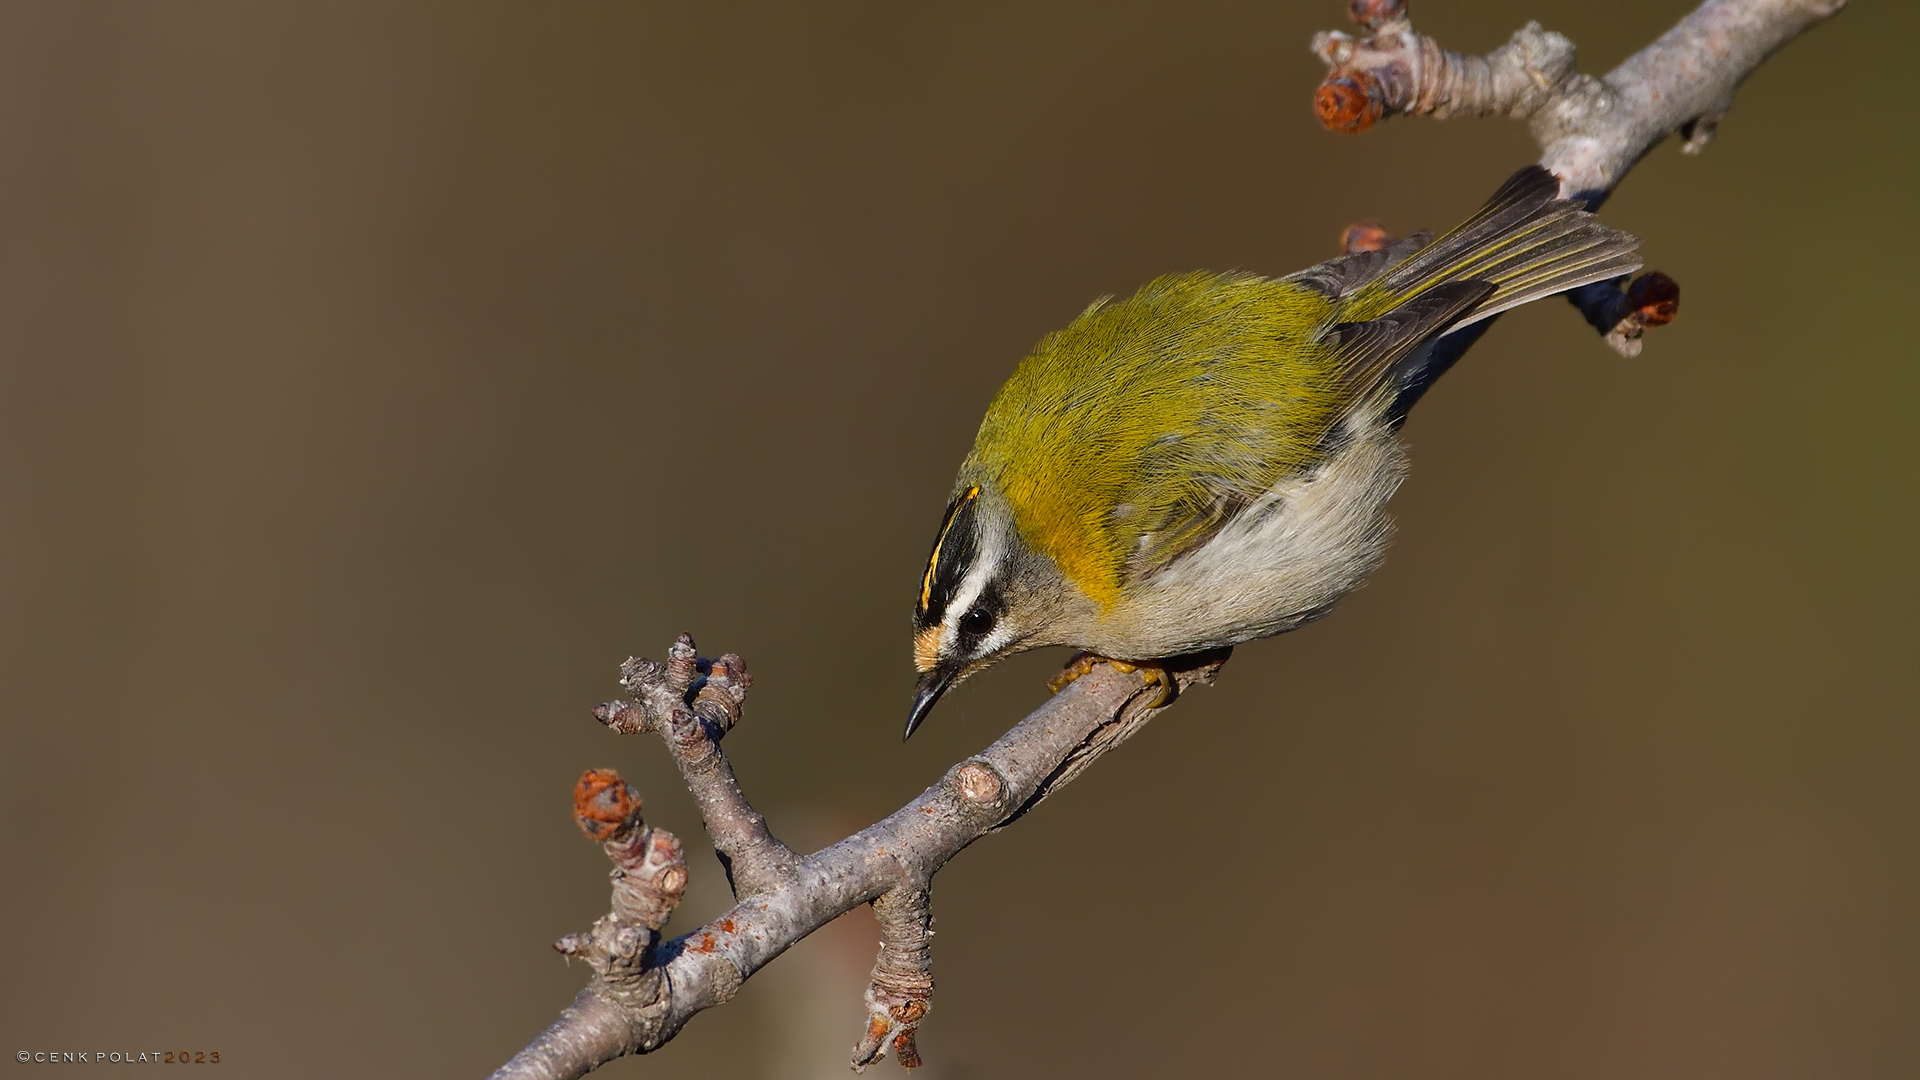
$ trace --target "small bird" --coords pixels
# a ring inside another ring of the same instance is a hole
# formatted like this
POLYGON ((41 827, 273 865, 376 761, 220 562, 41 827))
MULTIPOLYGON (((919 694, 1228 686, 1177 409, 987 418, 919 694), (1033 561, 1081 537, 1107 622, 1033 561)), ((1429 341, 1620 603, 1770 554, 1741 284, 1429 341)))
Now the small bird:
POLYGON ((961 469, 921 580, 915 612, 914 659, 921 674, 905 729, 910 737, 945 690, 1008 654, 1057 644, 1156 673, 1170 693, 1165 671, 1152 662, 1278 634, 1320 617, 1380 563, 1392 528, 1383 508, 1406 472, 1396 433, 1407 409, 1451 358, 1439 340, 1509 308, 1638 269, 1637 240, 1559 197, 1559 182, 1547 169, 1532 165, 1512 176, 1474 216, 1437 240, 1421 233, 1377 251, 1349 254, 1285 277, 1199 272, 1158 277, 1121 302, 1096 301, 1066 327, 1045 337, 994 397, 961 469))

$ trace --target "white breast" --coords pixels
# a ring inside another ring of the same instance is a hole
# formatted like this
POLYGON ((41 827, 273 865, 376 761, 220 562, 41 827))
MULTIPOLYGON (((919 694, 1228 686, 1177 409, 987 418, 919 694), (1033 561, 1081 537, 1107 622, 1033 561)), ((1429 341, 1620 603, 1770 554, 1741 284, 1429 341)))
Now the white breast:
POLYGON ((1405 460, 1392 431, 1371 412, 1347 420, 1345 445, 1312 475, 1287 479, 1232 520, 1204 544, 1152 576, 1128 585, 1125 597, 1106 614, 1094 617, 1076 643, 1093 652, 1121 658, 1155 658, 1238 643, 1291 629, 1319 615, 1379 565, 1393 529, 1383 507, 1405 475, 1405 460))

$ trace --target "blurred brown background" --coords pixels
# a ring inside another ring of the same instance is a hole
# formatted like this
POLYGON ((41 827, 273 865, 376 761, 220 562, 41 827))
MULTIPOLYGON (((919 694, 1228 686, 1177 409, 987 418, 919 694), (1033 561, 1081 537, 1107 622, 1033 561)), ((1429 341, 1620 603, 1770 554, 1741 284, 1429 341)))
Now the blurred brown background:
MULTIPOLYGON (((1400 231, 1453 224, 1535 151, 1515 123, 1399 121, 1355 140, 1316 129, 1310 33, 1344 24, 1341 2, 1150 5, 330 5, 7 3, 0 7, 0 904, 0 1068, 28 1077, 17 1050, 220 1049, 224 1076, 482 1076, 546 1024, 584 980, 547 947, 605 910, 605 860, 568 820, 570 784, 584 766, 617 765, 697 852, 682 928, 723 910, 725 886, 660 747, 607 734, 588 715, 629 653, 660 655, 677 630, 748 657, 759 686, 730 748, 750 793, 788 840, 814 847, 893 809, 1038 701, 1057 655, 1026 657, 966 686, 903 748, 910 596, 951 477, 989 396, 1028 346, 1097 297, 1187 267, 1289 271, 1331 255, 1341 226, 1371 216, 1400 231)), ((1020 826, 967 852, 938 879, 937 1006, 922 1037, 933 1077, 1222 1074, 1294 1077, 1888 1077, 1920 1075, 1920 724, 1916 719, 1917 400, 1910 5, 1861 2, 1760 69, 1704 158, 1658 147, 1605 210, 1685 287, 1684 315, 1633 362, 1616 358, 1558 301, 1508 316, 1414 413, 1399 542, 1385 571, 1326 623, 1241 650, 1224 675, 1020 826)), ((611 1065, 615 1076, 843 1076, 874 936, 863 911, 803 944, 654 1058, 611 1065)), ((1420 2, 1419 25, 1456 48, 1487 50, 1530 17, 1573 35, 1594 72, 1654 37, 1688 3, 1420 2)))

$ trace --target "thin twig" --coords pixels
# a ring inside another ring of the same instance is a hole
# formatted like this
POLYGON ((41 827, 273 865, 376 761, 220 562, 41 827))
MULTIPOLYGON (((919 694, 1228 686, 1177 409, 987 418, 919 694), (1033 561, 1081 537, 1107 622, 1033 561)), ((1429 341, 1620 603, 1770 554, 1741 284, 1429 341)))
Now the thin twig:
MULTIPOLYGON (((853 1052, 852 1066, 858 1071, 882 1058, 890 1046, 903 1067, 913 1068, 921 1064, 915 1041, 918 1026, 930 1009, 932 991, 930 890, 902 887, 873 900, 873 909, 881 930, 882 942, 865 998, 869 1014, 868 1030, 853 1052)), ((971 786, 978 796, 990 797, 998 779, 986 766, 967 762, 956 777, 964 795, 971 786)))
POLYGON ((748 802, 718 741, 738 722, 751 679, 741 658, 730 653, 711 662, 698 659, 691 636, 683 633, 671 648, 665 664, 632 657, 622 667, 622 683, 633 699, 607 703, 594 709, 595 717, 620 733, 655 732, 662 737, 700 807, 706 829, 720 855, 737 899, 759 894, 790 880, 799 856, 773 836, 764 819, 748 802))

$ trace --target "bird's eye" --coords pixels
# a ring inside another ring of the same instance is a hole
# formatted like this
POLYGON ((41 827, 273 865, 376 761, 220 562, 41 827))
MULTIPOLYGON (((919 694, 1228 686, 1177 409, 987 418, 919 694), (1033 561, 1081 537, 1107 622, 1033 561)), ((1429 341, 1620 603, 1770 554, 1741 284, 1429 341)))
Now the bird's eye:
POLYGON ((990 631, 994 623, 994 615, 984 608, 975 607, 967 612, 960 621, 960 631, 970 637, 979 637, 990 631))

